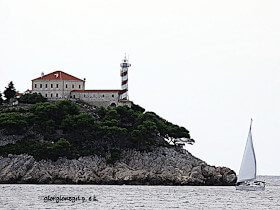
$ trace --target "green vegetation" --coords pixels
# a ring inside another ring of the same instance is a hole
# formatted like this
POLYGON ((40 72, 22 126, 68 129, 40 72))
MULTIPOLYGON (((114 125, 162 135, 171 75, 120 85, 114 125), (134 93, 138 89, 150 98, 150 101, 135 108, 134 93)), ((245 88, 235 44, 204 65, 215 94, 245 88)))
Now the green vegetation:
POLYGON ((47 100, 48 99, 42 96, 42 95, 37 93, 33 93, 31 94, 29 90, 26 90, 24 94, 18 99, 16 97, 17 92, 12 81, 11 81, 5 89, 3 93, 4 93, 4 98, 5 96, 6 100, 3 100, 1 91, 0 93, 0 104, 1 106, 4 102, 8 104, 17 100, 21 103, 24 104, 35 104, 41 102, 46 102, 47 100))
POLYGON ((23 95, 22 95, 19 100, 20 103, 31 104, 35 104, 41 102, 45 102, 48 100, 40 94, 36 93, 30 94, 31 93, 27 93, 23 95))
POLYGON ((8 88, 7 86, 4 92, 4 95, 8 102, 10 101, 10 99, 14 98, 16 94, 16 91, 13 83, 12 81, 8 84, 8 88))
MULTIPOLYGON (((0 155, 6 155, 10 153, 18 154, 25 153, 32 155, 37 159, 48 159, 55 160, 63 156, 70 158, 75 158, 87 155, 95 154, 104 156, 105 154, 110 153, 107 163, 113 164, 121 158, 121 150, 131 148, 139 150, 149 150, 154 147, 163 146, 169 147, 173 145, 184 144, 186 143, 191 144, 195 142, 190 138, 189 131, 183 127, 168 122, 152 112, 146 112, 142 107, 133 104, 131 108, 124 106, 106 109, 102 107, 96 112, 96 118, 89 114, 81 113, 79 107, 74 103, 68 100, 64 100, 56 103, 43 102, 37 103, 25 110, 15 109, 9 109, 3 110, 0 114, 0 129, 3 129, 6 134, 25 134, 28 128, 32 133, 43 137, 43 141, 36 140, 35 136, 27 135, 24 140, 19 141, 15 144, 0 147, 0 155)), ((33 96, 27 96, 31 97, 37 98, 33 96)))
POLYGON ((27 124, 27 120, 25 116, 21 114, 14 112, 10 112, 12 113, 1 113, 0 116, 0 129, 4 129, 4 132, 7 134, 23 134, 26 130, 27 124))
POLYGON ((79 114, 79 109, 75 104, 68 100, 64 100, 56 103, 57 104, 47 102, 43 103, 38 103, 30 107, 30 113, 28 116, 28 120, 29 124, 34 126, 37 132, 38 131, 45 132, 47 136, 49 132, 54 132, 54 130, 60 129, 62 121, 68 116, 77 115, 79 114))
POLYGON ((29 111, 21 107, 17 108, 18 107, 14 107, 12 108, 7 108, 3 109, 1 113, 25 113, 29 111))
POLYGON ((107 160, 106 158, 106 163, 109 164, 113 164, 117 161, 121 159, 121 151, 116 149, 112 149, 111 151, 110 149, 110 154, 111 154, 109 158, 107 160))
POLYGON ((59 157, 63 157, 63 156, 67 157, 71 157, 71 145, 66 139, 62 138, 61 138, 56 142, 52 144, 53 145, 47 147, 47 153, 49 154, 48 157, 53 160, 55 160, 59 158, 59 157))
POLYGON ((0 155, 5 156, 9 154, 27 154, 31 155, 37 160, 47 159, 56 160, 60 157, 64 156, 69 158, 73 158, 73 156, 71 153, 71 147, 70 143, 66 140, 62 138, 60 139, 56 142, 52 144, 51 142, 42 142, 32 138, 28 139, 25 139, 20 141, 15 144, 10 144, 3 146, 0 147, 0 155))
POLYGON ((4 100, 3 101, 2 94, 0 91, 0 105, 2 105, 4 100))

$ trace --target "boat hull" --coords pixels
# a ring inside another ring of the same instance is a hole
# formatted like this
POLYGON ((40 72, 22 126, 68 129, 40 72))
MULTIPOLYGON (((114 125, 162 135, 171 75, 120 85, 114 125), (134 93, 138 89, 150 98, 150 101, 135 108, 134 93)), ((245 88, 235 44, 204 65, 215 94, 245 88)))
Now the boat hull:
POLYGON ((249 181, 237 183, 236 188, 236 190, 255 191, 261 191, 265 190, 265 182, 263 181, 258 181, 254 180, 256 181, 249 181))
POLYGON ((261 191, 265 190, 265 187, 261 186, 236 186, 236 190, 251 191, 261 191))

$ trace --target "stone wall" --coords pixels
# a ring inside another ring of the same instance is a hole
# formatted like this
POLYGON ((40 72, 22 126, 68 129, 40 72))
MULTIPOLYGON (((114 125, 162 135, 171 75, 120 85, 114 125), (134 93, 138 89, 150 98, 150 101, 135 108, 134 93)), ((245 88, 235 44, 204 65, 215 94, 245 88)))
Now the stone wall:
POLYGON ((131 102, 129 101, 119 101, 119 93, 121 93, 117 90, 107 91, 109 90, 103 90, 105 91, 99 90, 94 91, 92 90, 86 90, 82 91, 73 91, 71 92, 71 96, 72 100, 81 100, 89 104, 97 107, 101 107, 101 106, 105 107, 105 108, 109 106, 113 107, 118 106, 122 106, 126 105, 130 107, 131 107, 131 102))
POLYGON ((82 91, 72 91, 71 93, 71 97, 74 98, 82 100, 88 103, 95 101, 100 101, 100 102, 104 101, 109 101, 117 103, 119 99, 119 91, 95 91, 86 90, 82 91))
POLYGON ((32 81, 32 92, 35 93, 40 93, 45 97, 52 100, 58 100, 70 98, 70 92, 73 90, 84 90, 85 86, 85 81, 71 80, 34 80, 36 81, 32 81))
POLYGON ((124 101, 119 101, 117 105, 118 106, 125 106, 125 105, 129 107, 133 106, 132 105, 132 101, 128 101, 122 100, 124 101))

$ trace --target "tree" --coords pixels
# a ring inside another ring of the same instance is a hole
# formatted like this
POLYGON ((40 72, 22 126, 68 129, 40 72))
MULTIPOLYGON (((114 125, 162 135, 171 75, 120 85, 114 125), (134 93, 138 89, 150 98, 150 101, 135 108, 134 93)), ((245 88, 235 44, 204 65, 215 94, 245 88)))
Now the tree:
POLYGON ((109 157, 106 161, 107 164, 115 164, 116 162, 117 161, 121 159, 122 157, 121 155, 121 151, 117 149, 112 149, 110 150, 111 156, 112 157, 109 157))
POLYGON ((4 92, 4 95, 8 102, 10 101, 10 99, 15 97, 16 93, 16 91, 13 83, 12 81, 8 84, 8 88, 7 86, 4 92))
POLYGON ((105 118, 104 116, 104 120, 113 120, 111 119, 119 120, 120 118, 120 114, 118 114, 118 112, 114 109, 109 109, 106 113, 105 118))
POLYGON ((101 120, 105 117, 107 111, 103 106, 101 107, 100 107, 98 111, 98 115, 101 120))
POLYGON ((155 123, 151 121, 147 120, 142 122, 144 123, 140 125, 136 128, 138 129, 133 130, 131 134, 133 140, 137 142, 139 144, 149 145, 153 145, 155 142, 155 137, 157 136, 158 132, 157 128, 156 123, 155 123))
POLYGON ((30 124, 36 124, 47 130, 50 126, 53 126, 50 120, 51 120, 55 123, 54 124, 58 126, 60 123, 59 119, 61 118, 61 112, 55 104, 47 102, 43 103, 38 103, 30 107, 31 114, 30 114, 28 119, 30 124))
POLYGON ((28 154, 34 157, 36 159, 35 160, 39 161, 43 159, 47 160, 48 159, 48 152, 47 148, 50 144, 51 143, 43 142, 33 139, 25 138, 21 140, 16 142, 15 144, 7 144, 3 146, 0 147, 0 156, 8 156, 8 154, 19 154, 17 155, 24 154, 28 154))
MULTIPOLYGON (((78 115, 79 113, 79 107, 78 107, 73 103, 69 100, 64 100, 62 101, 55 103, 57 104, 46 102, 42 103, 38 103, 30 107, 30 112, 32 113, 29 117, 29 122, 32 123, 43 126, 44 127, 46 120, 53 120, 55 127, 53 128, 58 128, 63 120, 64 119, 65 119, 67 115, 78 115)), ((45 126, 46 129, 49 126, 45 126)), ((52 125, 51 121, 50 124, 48 125, 52 125)))
POLYGON ((28 93, 24 94, 24 95, 20 97, 19 101, 21 102, 19 103, 35 104, 41 102, 45 102, 48 100, 40 94, 36 93, 30 94, 31 93, 28 93))
POLYGON ((93 129, 94 121, 94 117, 89 114, 82 113, 78 115, 68 115, 62 120, 61 125, 60 127, 65 131, 72 131, 77 130, 81 131, 84 130, 89 130, 89 131, 93 129))
POLYGON ((0 116, 0 129, 5 129, 5 133, 8 134, 22 134, 25 132, 27 125, 26 117, 24 115, 17 113, 13 112, 11 113, 1 113, 0 116))
POLYGON ((58 108, 58 109, 62 111, 62 113, 63 117, 64 117, 69 114, 70 115, 75 115, 79 114, 80 110, 78 106, 76 104, 69 100, 63 100, 58 102, 57 101, 56 105, 58 108))
POLYGON ((165 120, 154 113, 152 112, 146 112, 144 115, 144 119, 149 120, 155 123, 159 132, 159 135, 167 140, 174 145, 181 145, 188 144, 192 144, 195 142, 192 138, 191 140, 189 132, 186 128, 175 125, 165 120))
POLYGON ((135 111, 127 106, 119 106, 115 108, 114 108, 120 116, 119 120, 119 124, 123 127, 127 127, 127 128, 132 126, 135 122, 139 116, 140 115, 142 115, 142 113, 139 113, 135 111))
POLYGON ((1 92, 0 93, 0 106, 3 102, 3 100, 1 92))
POLYGON ((145 111, 146 110, 142 107, 136 104, 132 103, 131 109, 136 112, 144 113, 145 111))
POLYGON ((120 145, 122 140, 127 136, 127 130, 126 128, 122 128, 117 126, 99 126, 95 128, 99 129, 94 132, 97 133, 104 139, 107 139, 110 144, 115 145, 113 146, 120 145))
POLYGON ((66 157, 71 158, 71 145, 66 139, 62 138, 59 139, 59 140, 50 146, 47 147, 47 148, 49 154, 49 158, 52 160, 56 160, 60 157, 66 157))
POLYGON ((195 142, 194 140, 190 138, 189 131, 183 127, 179 127, 179 126, 168 123, 166 138, 175 145, 183 145, 187 143, 188 144, 193 144, 195 142))

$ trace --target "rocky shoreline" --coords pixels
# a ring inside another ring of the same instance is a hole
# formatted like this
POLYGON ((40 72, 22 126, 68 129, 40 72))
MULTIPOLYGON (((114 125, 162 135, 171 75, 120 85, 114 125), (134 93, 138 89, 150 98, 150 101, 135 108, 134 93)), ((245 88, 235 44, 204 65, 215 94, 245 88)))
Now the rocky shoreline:
POLYGON ((234 171, 226 167, 217 167, 208 165, 203 161, 195 157, 185 150, 172 148, 161 147, 155 149, 151 152, 141 152, 133 150, 122 151, 122 159, 116 162, 114 165, 106 163, 106 158, 97 156, 88 156, 77 159, 69 160, 65 158, 61 158, 55 162, 48 160, 37 161, 31 156, 25 154, 17 155, 8 155, 8 157, 0 157, 0 184, 8 183, 10 184, 21 183, 26 184, 30 183, 35 184, 123 184, 156 185, 234 185, 236 180, 236 175, 234 171))

